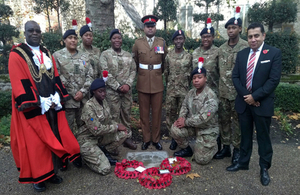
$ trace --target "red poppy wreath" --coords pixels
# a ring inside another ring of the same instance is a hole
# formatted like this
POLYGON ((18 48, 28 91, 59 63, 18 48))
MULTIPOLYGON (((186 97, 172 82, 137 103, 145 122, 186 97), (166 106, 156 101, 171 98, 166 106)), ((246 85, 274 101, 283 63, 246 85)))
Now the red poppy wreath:
POLYGON ((169 158, 164 159, 161 164, 160 167, 160 169, 168 169, 172 175, 179 175, 188 173, 191 169, 191 164, 185 159, 181 157, 176 157, 175 157, 171 164, 170 163, 169 158), (175 159, 176 158, 176 160, 175 159))
POLYGON ((120 163, 117 162, 115 167, 115 171, 114 171, 116 176, 123 179, 131 179, 138 178, 138 177, 141 173, 135 170, 136 168, 140 166, 144 167, 143 163, 135 160, 130 161, 126 159, 125 159, 120 163), (132 168, 134 170, 128 170, 128 168, 132 168))
POLYGON ((151 167, 153 168, 149 168, 142 172, 142 173, 139 177, 139 183, 143 186, 149 189, 161 189, 171 185, 172 181, 172 175, 170 174, 160 174, 159 170, 161 170, 157 167, 151 167))

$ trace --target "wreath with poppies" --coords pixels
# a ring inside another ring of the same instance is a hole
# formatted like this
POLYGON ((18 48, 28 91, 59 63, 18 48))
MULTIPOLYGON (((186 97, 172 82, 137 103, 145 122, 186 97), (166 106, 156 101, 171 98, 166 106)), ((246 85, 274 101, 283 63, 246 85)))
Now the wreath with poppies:
POLYGON ((115 170, 114 172, 117 177, 124 179, 131 179, 138 178, 141 173, 137 171, 135 169, 140 166, 144 167, 143 163, 135 160, 130 161, 126 159, 123 160, 123 161, 119 163, 119 162, 116 163, 115 170), (135 170, 133 170, 128 170, 128 168, 131 168, 135 170))
POLYGON ((174 161, 171 165, 168 158, 164 159, 161 164, 160 167, 160 169, 168 169, 172 175, 180 175, 188 173, 191 169, 191 164, 185 159, 181 157, 176 157, 176 161, 174 161))
POLYGON ((139 183, 143 186, 149 189, 161 189, 171 185, 172 181, 172 175, 170 174, 160 174, 159 170, 161 170, 157 167, 151 167, 153 168, 149 168, 142 172, 142 173, 139 177, 139 183))

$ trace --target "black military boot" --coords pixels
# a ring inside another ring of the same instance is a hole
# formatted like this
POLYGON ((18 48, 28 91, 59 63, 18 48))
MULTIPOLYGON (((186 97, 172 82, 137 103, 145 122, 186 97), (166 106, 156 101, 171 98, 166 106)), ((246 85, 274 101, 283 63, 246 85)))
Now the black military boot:
POLYGON ((215 154, 213 158, 216 158, 216 155, 220 154, 221 150, 221 140, 219 135, 217 139, 218 150, 216 154, 215 154))
POLYGON ((177 143, 172 137, 172 141, 169 148, 171 149, 169 150, 175 150, 176 149, 178 144, 177 143))
POLYGON ((187 146, 189 147, 180 150, 174 153, 174 156, 183 157, 191 157, 193 154, 193 152, 190 146, 187 146))
POLYGON ((118 162, 117 159, 112 158, 110 154, 106 149, 104 146, 99 146, 99 147, 103 152, 109 161, 111 166, 112 164, 112 166, 116 165, 116 162, 118 162))
POLYGON ((231 152, 230 145, 223 145, 223 149, 217 154, 213 157, 216 159, 223 159, 225 157, 231 157, 231 152))
POLYGON ((233 165, 237 164, 240 156, 240 150, 238 148, 234 148, 233 153, 232 160, 232 164, 235 164, 233 165))

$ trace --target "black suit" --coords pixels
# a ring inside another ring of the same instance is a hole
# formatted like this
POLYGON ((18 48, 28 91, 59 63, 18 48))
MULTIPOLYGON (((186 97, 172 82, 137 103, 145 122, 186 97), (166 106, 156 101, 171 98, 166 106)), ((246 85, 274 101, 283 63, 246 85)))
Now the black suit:
MULTIPOLYGON (((274 91, 279 83, 281 75, 281 51, 278 49, 265 44, 264 44, 260 52, 261 52, 256 65, 252 81, 252 87, 251 94, 254 100, 260 102, 260 106, 257 107, 249 105, 244 101, 244 96, 250 94, 246 87, 246 75, 248 59, 250 51, 250 48, 246 48, 237 54, 236 63, 232 73, 232 77, 233 83, 237 92, 237 96, 235 102, 235 108, 239 116, 239 120, 241 131, 241 155, 239 160, 239 164, 248 167, 252 151, 253 123, 255 124, 256 128, 260 159, 259 163, 261 168, 270 168, 273 152, 271 142, 269 135, 270 129, 271 117, 274 113, 274 91)), ((259 55, 257 51, 256 56, 259 55)))

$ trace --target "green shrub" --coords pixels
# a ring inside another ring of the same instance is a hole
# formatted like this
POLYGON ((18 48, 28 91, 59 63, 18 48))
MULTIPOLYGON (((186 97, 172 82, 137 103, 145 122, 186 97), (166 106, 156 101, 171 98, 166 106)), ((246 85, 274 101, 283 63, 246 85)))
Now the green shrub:
POLYGON ((10 114, 6 116, 3 116, 0 120, 0 135, 9 136, 10 134, 10 128, 11 120, 11 116, 10 114))
POLYGON ((11 104, 11 91, 0 91, 0 118, 9 114, 11 114, 12 109, 11 104))
POLYGON ((299 46, 299 38, 297 34, 296 33, 278 32, 275 33, 271 32, 267 32, 265 42, 270 45, 278 48, 281 49, 282 53, 282 73, 287 73, 285 74, 291 73, 295 73, 296 71, 296 67, 298 64, 299 46))
POLYGON ((60 50, 60 49, 64 48, 63 39, 62 40, 62 35, 59 33, 58 33, 47 32, 42 34, 42 45, 46 47, 51 53, 52 54, 56 51, 60 50))
POLYGON ((299 98, 300 90, 300 86, 296 84, 280 83, 276 89, 275 92, 275 107, 279 107, 287 111, 300 112, 300 103, 299 98))

